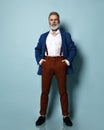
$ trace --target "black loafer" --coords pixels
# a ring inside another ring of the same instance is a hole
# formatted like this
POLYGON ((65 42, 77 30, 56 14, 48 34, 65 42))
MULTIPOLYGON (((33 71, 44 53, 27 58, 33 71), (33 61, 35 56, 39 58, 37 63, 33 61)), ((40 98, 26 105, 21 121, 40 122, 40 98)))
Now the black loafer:
POLYGON ((69 117, 65 117, 64 119, 63 117, 63 122, 68 126, 72 126, 73 125, 71 119, 69 117))
POLYGON ((45 121, 45 117, 41 116, 40 116, 36 122, 36 126, 42 125, 45 121))

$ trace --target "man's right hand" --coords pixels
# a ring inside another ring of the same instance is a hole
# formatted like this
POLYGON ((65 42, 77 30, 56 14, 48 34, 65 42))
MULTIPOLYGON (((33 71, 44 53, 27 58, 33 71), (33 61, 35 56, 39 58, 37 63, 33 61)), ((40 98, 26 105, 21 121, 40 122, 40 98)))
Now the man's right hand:
POLYGON ((47 61, 45 59, 41 59, 39 63, 40 65, 44 64, 42 63, 47 61))

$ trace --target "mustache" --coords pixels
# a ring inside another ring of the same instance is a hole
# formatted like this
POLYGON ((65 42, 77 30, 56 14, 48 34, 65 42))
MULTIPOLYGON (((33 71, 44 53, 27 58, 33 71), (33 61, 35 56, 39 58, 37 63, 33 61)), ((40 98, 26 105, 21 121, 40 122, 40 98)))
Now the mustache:
POLYGON ((53 24, 50 26, 55 26, 59 24, 53 24))

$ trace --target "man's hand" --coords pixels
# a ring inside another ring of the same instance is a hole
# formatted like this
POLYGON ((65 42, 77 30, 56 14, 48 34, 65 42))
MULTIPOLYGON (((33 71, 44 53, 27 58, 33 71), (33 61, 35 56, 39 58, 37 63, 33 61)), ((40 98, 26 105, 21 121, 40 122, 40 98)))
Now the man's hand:
POLYGON ((42 63, 47 61, 45 59, 41 59, 39 63, 40 65, 44 64, 42 63))
POLYGON ((68 67, 70 64, 70 62, 69 61, 65 59, 66 60, 62 60, 62 62, 65 62, 68 67))

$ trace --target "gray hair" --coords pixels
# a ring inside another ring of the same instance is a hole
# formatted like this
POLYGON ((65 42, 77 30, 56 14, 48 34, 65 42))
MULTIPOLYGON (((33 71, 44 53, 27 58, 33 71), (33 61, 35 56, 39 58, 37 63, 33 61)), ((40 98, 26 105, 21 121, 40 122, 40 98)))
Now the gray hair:
POLYGON ((51 15, 55 15, 59 18, 57 19, 60 19, 60 17, 58 13, 56 12, 51 12, 48 17, 49 19, 51 15))

